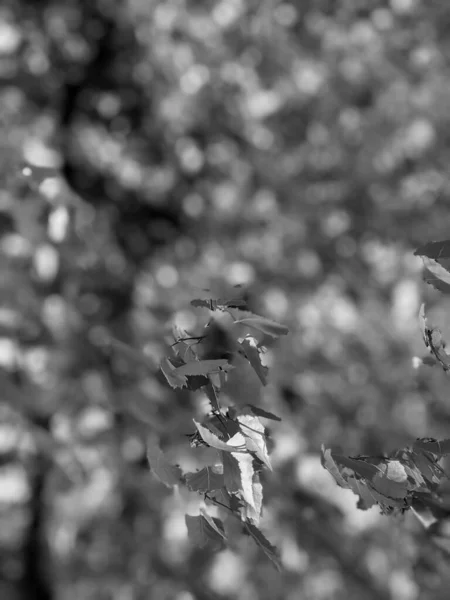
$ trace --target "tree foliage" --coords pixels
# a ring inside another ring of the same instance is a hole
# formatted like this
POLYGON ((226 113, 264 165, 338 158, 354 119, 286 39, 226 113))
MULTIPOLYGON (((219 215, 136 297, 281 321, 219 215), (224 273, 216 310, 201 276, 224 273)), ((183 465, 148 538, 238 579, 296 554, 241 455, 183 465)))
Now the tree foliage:
MULTIPOLYGON (((195 307, 208 308, 210 312, 221 311, 230 314, 229 329, 226 338, 228 342, 227 359, 202 360, 203 344, 210 334, 210 329, 218 326, 213 317, 206 324, 202 333, 196 335, 176 329, 176 336, 172 348, 176 358, 164 358, 161 364, 161 370, 170 386, 205 391, 209 404, 209 410, 202 422, 193 421, 197 431, 190 436, 192 447, 203 446, 217 450, 216 463, 206 466, 196 473, 183 473, 166 461, 162 452, 151 441, 147 455, 151 471, 166 485, 185 485, 191 490, 203 494, 206 502, 226 511, 242 523, 242 531, 250 535, 279 569, 279 559, 275 549, 258 528, 263 508, 263 489, 260 479, 260 472, 265 467, 272 471, 266 440, 266 430, 260 418, 280 420, 278 416, 251 405, 222 407, 220 401, 221 389, 227 378, 233 376, 233 363, 240 358, 247 361, 265 386, 267 370, 262 364, 265 348, 250 334, 253 330, 275 337, 288 334, 288 329, 282 325, 242 309, 247 308, 244 297, 227 301, 212 299, 205 300, 195 299, 190 303, 195 307), (235 324, 243 325, 250 332, 234 340, 232 333, 235 324), (214 493, 219 491, 228 499, 224 504, 214 493), (193 388, 193 377, 199 378, 193 388), (185 362, 189 350, 189 361, 185 362)), ((191 540, 200 547, 221 549, 226 538, 222 521, 208 514, 204 508, 198 517, 186 515, 186 522, 191 540)))
POLYGON ((446 463, 434 441, 425 449, 414 439, 448 439, 447 325, 448 242, 430 242, 411 255, 419 244, 448 237, 449 8, 445 2, 412 0, 304 1, 85 0, 5 0, 0 28, 0 175, 0 278, 3 283, 0 304, 0 598, 7 600, 88 600, 100 598, 161 598, 260 598, 437 600, 449 596, 446 463), (353 486, 373 508, 358 510, 351 490, 339 487, 321 466, 320 442, 325 443, 323 459, 344 486, 353 486), (428 354, 414 328, 422 302, 420 322, 428 354), (418 268, 422 261, 427 286, 419 285, 418 268), (264 553, 282 568, 279 574, 269 567, 264 553))
MULTIPOLYGON (((322 464, 333 477, 339 486, 350 489, 359 497, 358 508, 365 510, 377 504, 385 514, 402 513, 412 508, 428 529, 433 525, 432 531, 442 537, 443 523, 449 522, 450 515, 448 499, 449 476, 439 463, 444 457, 450 454, 450 439, 418 438, 412 446, 395 450, 385 457, 365 456, 348 457, 335 454, 330 450, 322 447, 322 464)), ((432 242, 418 248, 414 254, 422 258, 424 266, 424 280, 441 292, 450 293, 446 285, 450 280, 450 273, 442 261, 450 257, 450 240, 432 242), (430 272, 434 276, 430 280, 430 272)), ((450 368, 449 355, 446 350, 446 344, 439 329, 430 325, 425 314, 425 307, 422 303, 419 315, 420 325, 424 342, 433 360, 430 364, 437 364, 447 373, 450 368)))

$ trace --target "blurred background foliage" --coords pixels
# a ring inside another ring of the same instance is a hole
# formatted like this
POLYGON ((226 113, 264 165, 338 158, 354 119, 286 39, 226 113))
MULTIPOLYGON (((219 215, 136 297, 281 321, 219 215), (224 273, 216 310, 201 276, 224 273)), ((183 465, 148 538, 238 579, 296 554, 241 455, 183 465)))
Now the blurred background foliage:
POLYGON ((376 509, 356 511, 356 497, 337 487, 318 461, 321 442, 347 454, 388 452, 421 436, 449 437, 450 408, 445 374, 426 367, 413 368, 412 356, 425 354, 416 319, 423 299, 445 332, 448 307, 439 295, 421 282, 419 261, 411 253, 422 242, 448 238, 449 204, 450 5, 439 0, 121 0, 5 0, 0 11, 0 254, 0 390, 0 597, 5 600, 141 600, 229 600, 429 599, 448 598, 448 565, 410 514, 398 519, 383 518, 376 509), (205 410, 204 397, 169 389, 158 370, 159 360, 168 353, 172 322, 195 331, 208 317, 188 304, 205 286, 222 293, 236 284, 244 284, 253 310, 289 325, 291 334, 267 351, 272 383, 262 391, 253 373, 236 369, 226 393, 232 401, 259 403, 284 419, 270 428, 275 472, 266 476, 265 534, 279 547, 285 572, 278 575, 248 539, 237 535, 233 547, 215 555, 189 546, 183 514, 198 514, 199 497, 182 490, 174 496, 148 474, 144 443, 147 435, 158 435, 169 456, 190 471, 209 459, 208 451, 190 449, 185 434, 192 433, 191 419, 205 410), (121 342, 146 353, 145 365, 120 346, 121 342))

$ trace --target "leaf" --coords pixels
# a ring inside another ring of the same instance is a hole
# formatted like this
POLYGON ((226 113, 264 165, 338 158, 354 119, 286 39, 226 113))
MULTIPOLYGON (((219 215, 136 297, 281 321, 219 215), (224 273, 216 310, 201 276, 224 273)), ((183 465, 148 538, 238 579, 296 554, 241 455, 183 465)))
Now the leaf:
POLYGON ((256 510, 255 500, 253 492, 253 479, 254 473, 252 456, 248 454, 238 454, 236 453, 230 454, 222 452, 221 457, 223 465, 225 486, 229 492, 239 493, 244 501, 249 504, 252 508, 256 510))
POLYGON ((321 451, 321 463, 324 468, 332 475, 338 485, 343 488, 349 489, 349 486, 346 480, 342 475, 335 461, 334 460, 330 449, 326 449, 322 444, 321 451))
POLYGON ((165 357, 161 360, 160 366, 161 370, 169 384, 174 389, 179 387, 181 388, 187 385, 187 378, 179 373, 169 360, 165 357))
POLYGON ((423 256, 427 257, 431 259, 441 259, 450 258, 450 240, 444 240, 446 241, 432 242, 428 243, 418 248, 414 253, 415 256, 423 256))
POLYGON ((217 307, 217 301, 212 299, 195 299, 190 302, 192 306, 197 308, 202 307, 207 308, 210 310, 215 310, 217 307))
POLYGON ((272 413, 254 405, 250 404, 246 405, 249 406, 253 414, 254 414, 259 417, 277 421, 281 421, 282 419, 272 413))
POLYGON ((444 456, 450 454, 450 439, 439 441, 432 438, 417 439, 412 448, 408 447, 396 451, 389 457, 361 457, 351 458, 335 455, 322 447, 322 464, 333 476, 338 484, 343 487, 348 487, 360 496, 359 507, 366 507, 376 502, 385 510, 390 511, 394 508, 407 509, 419 502, 430 507, 433 502, 439 502, 437 491, 440 484, 448 479, 444 471, 438 464, 438 460, 444 456), (377 472, 372 476, 374 467, 377 472))
POLYGON ((247 303, 244 298, 240 297, 238 297, 222 303, 220 304, 225 308, 236 308, 244 310, 246 310, 248 307, 247 303))
POLYGON ((450 454, 450 439, 446 439, 441 441, 436 440, 433 438, 418 438, 414 444, 413 447, 414 450, 419 450, 423 452, 429 452, 436 455, 440 458, 450 454))
POLYGON ((336 455, 322 447, 322 465, 330 472, 341 487, 348 488, 360 497, 359 508, 366 509, 378 503, 384 511, 390 511, 394 508, 405 508, 408 492, 406 483, 401 483, 392 478, 393 471, 389 472, 386 459, 373 459, 353 458, 336 455), (368 460, 377 460, 379 465, 371 464, 368 460))
POLYGON ((194 423, 202 438, 208 445, 219 450, 236 453, 237 452, 246 452, 245 440, 243 436, 239 433, 234 436, 227 443, 221 440, 205 426, 199 423, 194 420, 194 423))
POLYGON ((187 376, 187 389, 191 391, 196 391, 201 388, 207 386, 209 382, 209 378, 205 376, 195 375, 193 376, 187 376))
POLYGON ((223 468, 224 478, 226 490, 230 492, 235 493, 240 492, 242 486, 241 479, 241 473, 239 468, 239 464, 234 456, 226 452, 222 452, 221 457, 223 468))
POLYGON ((245 528, 249 534, 266 555, 270 559, 277 569, 277 570, 281 571, 281 565, 277 549, 270 543, 259 529, 251 523, 247 522, 245 524, 245 528))
POLYGON ((261 360, 260 353, 256 347, 250 344, 249 340, 245 339, 239 344, 246 359, 247 359, 257 375, 264 386, 268 383, 266 377, 269 369, 261 364, 261 360))
POLYGON ((340 469, 345 468, 352 470, 360 478, 370 480, 377 475, 378 471, 375 465, 369 463, 369 462, 356 458, 341 456, 343 455, 332 454, 334 461, 340 468, 340 469))
POLYGON ((422 491, 427 492, 432 491, 434 488, 442 479, 443 471, 437 463, 437 457, 431 453, 417 449, 418 450, 408 448, 396 451, 393 455, 400 459, 411 482, 414 482, 414 489, 417 493, 422 491))
POLYGON ((208 494, 206 501, 210 500, 214 505, 216 501, 217 502, 227 508, 234 512, 239 512, 241 504, 241 501, 237 498, 235 494, 230 493, 224 485, 223 487, 218 490, 215 490, 208 494))
POLYGON ((205 492, 218 490, 224 486, 224 479, 223 472, 217 472, 215 467, 206 466, 197 472, 186 473, 185 476, 186 484, 192 491, 205 492))
POLYGON ((155 474, 158 479, 168 487, 172 487, 180 483, 182 477, 182 473, 180 468, 169 463, 153 437, 150 437, 147 441, 147 457, 151 471, 155 474))
POLYGON ((240 425, 242 434, 246 437, 246 446, 248 450, 256 455, 262 463, 264 463, 271 471, 272 468, 268 454, 265 435, 265 428, 256 416, 246 415, 241 415, 236 418, 240 425))
POLYGON ((265 334, 275 338, 279 337, 281 335, 287 335, 289 331, 285 326, 261 316, 255 315, 252 313, 242 311, 245 316, 235 321, 235 322, 257 330, 265 334))
POLYGON ((219 396, 219 392, 212 383, 210 377, 207 384, 204 387, 204 391, 210 402, 212 409, 215 410, 219 411, 220 409, 218 398, 219 396))
POLYGON ((422 275, 424 282, 432 286, 439 291, 445 294, 450 293, 450 285, 449 285, 440 279, 434 274, 425 267, 422 275))
POLYGON ((450 273, 440 264, 435 260, 425 257, 421 257, 425 267, 424 278, 427 283, 433 285, 435 288, 444 293, 450 293, 450 273))
POLYGON ((241 517, 244 521, 248 520, 257 526, 259 524, 262 510, 263 494, 263 488, 260 482, 258 473, 255 473, 253 478, 252 489, 254 502, 254 506, 252 506, 247 503, 241 507, 241 517))
POLYGON ((196 547, 203 548, 209 547, 212 550, 216 551, 222 549, 224 545, 223 523, 218 519, 214 518, 213 520, 216 526, 213 528, 205 518, 203 515, 195 516, 187 515, 186 513, 185 518, 189 538, 196 547), (217 533, 218 528, 223 533, 217 533))
POLYGON ((400 501, 400 507, 408 496, 409 487, 407 473, 399 461, 389 461, 379 464, 379 471, 375 477, 370 482, 374 489, 380 494, 390 500, 394 499, 400 501))
POLYGON ((198 344, 199 340, 195 338, 189 338, 187 333, 175 325, 173 325, 173 336, 175 341, 172 345, 173 350, 178 357, 183 361, 183 365, 186 362, 192 361, 197 359, 197 355, 195 351, 194 352, 194 347, 198 344))
POLYGON ((425 315, 425 305, 422 303, 419 313, 419 322, 425 344, 429 349, 431 353, 444 370, 445 371, 450 371, 450 357, 445 350, 446 344, 439 329, 430 325, 429 325, 427 317, 425 315))
POLYGON ((428 322, 425 312, 425 305, 426 304, 422 303, 419 310, 419 324, 425 344, 428 345, 427 336, 426 332, 429 329, 428 322))
POLYGON ((227 538, 224 532, 223 524, 222 523, 219 519, 211 517, 204 508, 200 508, 200 512, 201 514, 214 531, 220 535, 227 542, 227 538), (220 526, 218 525, 220 522, 220 526))
POLYGON ((215 360, 201 360, 189 362, 177 368, 176 371, 177 375, 182 377, 188 375, 200 375, 207 376, 213 373, 219 372, 220 370, 227 371, 233 368, 226 359, 219 359, 215 360))
POLYGON ((210 416, 206 424, 209 428, 213 427, 218 433, 220 437, 226 441, 232 438, 240 431, 239 424, 234 420, 225 415, 219 414, 210 416))

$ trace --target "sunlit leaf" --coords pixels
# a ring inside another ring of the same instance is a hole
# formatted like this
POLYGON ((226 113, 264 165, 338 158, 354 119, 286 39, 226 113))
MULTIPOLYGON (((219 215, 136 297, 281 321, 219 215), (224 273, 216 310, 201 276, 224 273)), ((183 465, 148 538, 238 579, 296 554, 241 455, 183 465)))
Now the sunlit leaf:
POLYGON ((260 482, 258 473, 255 473, 253 478, 252 489, 253 502, 253 506, 247 503, 243 504, 240 510, 242 519, 251 521, 255 526, 259 525, 262 510, 263 494, 263 488, 260 482))
POLYGON ((423 277, 426 283, 433 285, 435 288, 444 293, 450 293, 450 273, 439 263, 435 260, 423 256, 422 259, 425 269, 423 277))
POLYGON ((238 433, 226 442, 221 440, 205 426, 199 423, 194 420, 194 423, 202 438, 208 445, 218 450, 221 450, 227 452, 246 452, 245 439, 242 435, 238 433))
POLYGON ((444 370, 445 371, 450 371, 450 357, 445 350, 446 344, 439 329, 430 325, 425 314, 425 305, 422 303, 419 313, 419 322, 425 344, 429 349, 431 353, 444 370))
POLYGON ((258 417, 249 415, 241 415, 236 418, 240 425, 241 431, 245 437, 246 445, 248 450, 256 455, 262 463, 264 463, 271 471, 272 469, 266 445, 265 428, 259 420, 258 417))
POLYGON ((261 360, 260 353, 257 347, 253 346, 246 338, 239 344, 241 349, 246 359, 247 359, 257 375, 264 386, 268 383, 266 377, 267 376, 268 368, 262 365, 261 360))
POLYGON ((252 456, 248 454, 241 454, 235 453, 231 454, 223 452, 221 456, 223 464, 225 485, 229 492, 239 492, 243 500, 256 510, 253 488, 253 479, 254 473, 252 456))

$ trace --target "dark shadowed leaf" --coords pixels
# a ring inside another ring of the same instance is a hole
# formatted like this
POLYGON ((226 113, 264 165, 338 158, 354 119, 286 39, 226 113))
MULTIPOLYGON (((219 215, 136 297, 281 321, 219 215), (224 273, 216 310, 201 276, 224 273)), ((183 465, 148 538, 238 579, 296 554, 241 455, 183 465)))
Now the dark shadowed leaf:
POLYGON ((215 551, 222 549, 224 546, 224 542, 223 523, 218 519, 214 518, 213 520, 216 526, 215 528, 212 527, 203 515, 193 516, 185 515, 185 520, 188 531, 189 538, 194 545, 200 548, 205 548, 207 547, 215 551), (223 533, 218 533, 217 529, 218 530, 223 533))
POLYGON ((250 408, 251 412, 255 415, 259 417, 277 421, 281 421, 281 418, 270 412, 251 404, 246 405, 250 408))
POLYGON ((172 487, 180 483, 182 477, 182 473, 179 467, 171 464, 166 458, 153 437, 149 437, 147 441, 147 457, 151 471, 155 474, 158 479, 168 487, 172 487))
POLYGON ((220 410, 219 401, 219 392, 214 386, 208 377, 208 383, 204 387, 204 391, 210 402, 212 409, 219 411, 220 410))
POLYGON ((230 493, 225 486, 208 494, 208 498, 206 500, 210 499, 215 505, 215 501, 216 502, 225 507, 230 509, 234 512, 239 512, 242 503, 240 499, 234 494, 230 493))
POLYGON ((200 375, 207 376, 213 373, 219 372, 220 370, 227 371, 234 367, 225 359, 219 359, 215 360, 206 360, 192 361, 181 366, 176 369, 177 375, 182 377, 189 375, 191 376, 196 375, 200 375))
POLYGON ((279 556, 276 548, 272 545, 258 528, 250 522, 245 522, 245 529, 275 566, 277 570, 281 571, 281 565, 279 556))
POLYGON ((198 307, 207 308, 210 310, 215 310, 217 307, 217 301, 212 299, 195 299, 190 302, 190 304, 194 307, 198 307))
POLYGON ((419 450, 423 452, 429 452, 439 457, 439 458, 450 454, 450 439, 447 439, 439 441, 432 438, 420 438, 415 441, 413 446, 413 450, 419 450))
POLYGON ((221 415, 216 414, 211 416, 206 422, 209 428, 213 427, 212 431, 217 432, 222 439, 226 441, 232 438, 240 431, 239 424, 234 420, 225 415, 219 414, 221 415))
POLYGON ((188 376, 187 377, 187 383, 186 387, 191 391, 195 391, 203 387, 207 386, 209 382, 209 378, 205 376, 199 375, 188 376))
POLYGON ((187 485, 192 491, 205 492, 217 490, 224 486, 224 478, 222 470, 221 468, 219 473, 216 467, 203 467, 199 472, 186 473, 185 478, 187 485))
POLYGON ((436 260, 441 259, 450 258, 450 240, 444 240, 446 241, 432 242, 428 243, 418 248, 414 253, 415 256, 424 256, 436 260))

